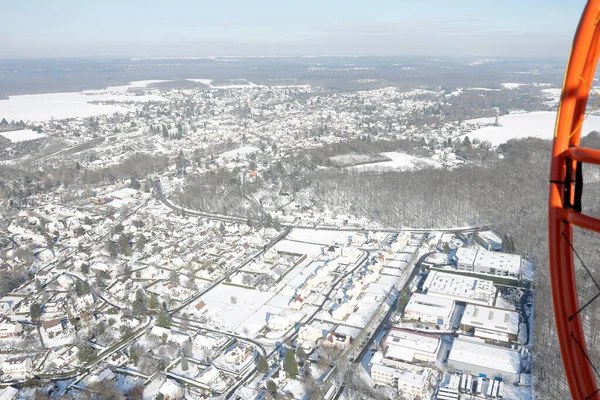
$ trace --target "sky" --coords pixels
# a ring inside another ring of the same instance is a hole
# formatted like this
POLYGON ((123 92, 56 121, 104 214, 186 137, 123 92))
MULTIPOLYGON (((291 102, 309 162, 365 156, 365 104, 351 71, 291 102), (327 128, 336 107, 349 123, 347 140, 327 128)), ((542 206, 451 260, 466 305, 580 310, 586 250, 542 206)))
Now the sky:
POLYGON ((0 29, 0 58, 65 57, 105 57, 264 55, 383 55, 485 57, 563 57, 567 53, 585 2, 581 0, 394 0, 390 1, 320 0, 235 1, 221 0, 174 0, 166 1, 138 0, 27 0, 23 1, 4 1, 0 29))

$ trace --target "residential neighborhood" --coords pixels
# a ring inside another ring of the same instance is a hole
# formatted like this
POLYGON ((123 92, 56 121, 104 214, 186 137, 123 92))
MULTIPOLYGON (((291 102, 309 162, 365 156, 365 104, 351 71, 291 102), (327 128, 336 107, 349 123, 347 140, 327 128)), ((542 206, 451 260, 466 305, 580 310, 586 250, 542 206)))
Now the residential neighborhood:
MULTIPOLYGON (((325 147, 344 146, 349 134, 365 144, 382 128, 388 141, 410 137, 413 154, 397 152, 357 155, 342 147, 342 154, 325 155, 325 164, 349 174, 384 173, 388 170, 453 169, 469 161, 454 154, 468 142, 459 138, 481 125, 469 122, 430 126, 410 123, 411 114, 426 109, 442 92, 385 88, 353 92, 331 92, 314 85, 260 85, 244 80, 224 84, 205 79, 187 80, 193 89, 163 89, 156 80, 79 93, 94 107, 119 107, 119 112, 64 119, 28 119, 24 124, 63 145, 26 161, 45 171, 35 182, 17 180, 5 186, 12 193, 29 193, 1 204, 6 212, 1 221, 2 268, 15 282, 0 300, 0 358, 2 366, 1 384, 16 390, 21 399, 40 392, 54 398, 81 395, 112 386, 143 399, 168 398, 262 399, 283 396, 296 399, 340 398, 351 380, 356 391, 390 398, 457 399, 485 392, 488 398, 525 399, 530 395, 533 264, 524 257, 507 251, 515 246, 491 225, 443 228, 388 226, 365 216, 358 204, 347 213, 326 204, 321 193, 302 188, 284 177, 308 167, 325 147), (364 119, 365 106, 371 117, 364 119)), ((472 151, 489 152, 489 145, 479 141, 468 145, 472 151)))

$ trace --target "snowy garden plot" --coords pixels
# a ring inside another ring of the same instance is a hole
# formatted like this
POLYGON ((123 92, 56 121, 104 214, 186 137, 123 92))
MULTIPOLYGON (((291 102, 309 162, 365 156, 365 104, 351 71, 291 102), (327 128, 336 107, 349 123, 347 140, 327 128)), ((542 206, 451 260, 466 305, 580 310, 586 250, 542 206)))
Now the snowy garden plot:
MULTIPOLYGON (((270 300, 276 295, 271 292, 261 292, 256 290, 221 284, 202 297, 208 309, 207 315, 215 324, 221 327, 242 333, 242 324, 249 329, 255 329, 257 324, 261 323, 260 328, 266 325, 266 314, 262 316, 262 322, 259 322, 259 316, 254 316, 253 320, 255 325, 249 326, 243 322, 250 318, 270 300)), ((275 311, 282 309, 273 307, 275 311)))
POLYGON ((288 379, 285 381, 285 385, 282 389, 283 393, 290 393, 294 399, 302 399, 306 398, 309 394, 308 394, 306 389, 304 383, 299 380, 293 379, 288 379))
POLYGON ((288 240, 312 243, 320 245, 325 246, 331 245, 337 243, 342 243, 345 239, 346 233, 337 231, 324 230, 308 229, 293 229, 287 236, 288 240))
POLYGON ((198 375, 200 371, 204 370, 206 367, 204 364, 197 363, 192 359, 188 358, 188 371, 183 371, 181 367, 181 362, 179 361, 169 372, 173 374, 193 380, 198 375))
POLYGON ((281 240, 275 245, 275 249, 280 252, 301 255, 306 254, 309 256, 315 256, 321 253, 321 246, 314 244, 303 243, 289 240, 281 240))
POLYGON ((121 374, 116 374, 116 383, 122 393, 126 393, 134 386, 143 384, 144 380, 138 377, 129 375, 121 374))
POLYGON ((51 338, 47 335, 44 329, 40 329, 41 335, 44 343, 46 347, 51 347, 64 346, 70 344, 74 342, 76 338, 74 329, 71 327, 67 330, 66 330, 61 334, 54 336, 51 338))

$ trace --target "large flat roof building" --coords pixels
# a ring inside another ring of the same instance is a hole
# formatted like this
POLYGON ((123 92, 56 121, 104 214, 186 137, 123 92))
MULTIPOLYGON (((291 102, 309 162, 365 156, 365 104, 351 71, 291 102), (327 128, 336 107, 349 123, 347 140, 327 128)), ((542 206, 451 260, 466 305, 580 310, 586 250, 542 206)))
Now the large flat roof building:
POLYGON ((430 296, 419 293, 413 293, 404 310, 404 319, 411 320, 441 325, 448 325, 451 323, 454 310, 454 300, 440 297, 430 296))
POLYGON ((521 369, 521 359, 519 351, 487 344, 482 339, 463 336, 461 335, 455 339, 448 358, 448 369, 460 373, 465 373, 477 376, 483 376, 489 378, 499 377, 503 380, 511 383, 518 382, 521 369))
POLYGON ((462 247, 457 249, 455 256, 457 269, 463 271, 468 271, 482 273, 499 276, 519 277, 521 273, 521 256, 517 255, 486 250, 482 248, 470 247, 462 247))
POLYGON ((439 336, 428 335, 396 328, 392 328, 385 337, 382 343, 384 350, 384 358, 392 360, 405 361, 410 362, 414 361, 435 362, 438 358, 441 348, 442 341, 439 336))
POLYGON ((479 249, 474 264, 474 272, 485 273, 493 275, 502 276, 519 277, 521 270, 521 256, 512 254, 489 251, 483 249, 479 249))
POLYGON ((429 272, 428 276, 423 286, 423 291, 429 295, 475 304, 486 305, 490 305, 493 303, 496 290, 493 282, 488 280, 433 270, 429 272))
POLYGON ((478 337, 490 340, 509 342, 517 340, 519 325, 519 315, 517 312, 503 309, 469 304, 466 307, 461 320, 461 329, 465 332, 471 333, 478 337))

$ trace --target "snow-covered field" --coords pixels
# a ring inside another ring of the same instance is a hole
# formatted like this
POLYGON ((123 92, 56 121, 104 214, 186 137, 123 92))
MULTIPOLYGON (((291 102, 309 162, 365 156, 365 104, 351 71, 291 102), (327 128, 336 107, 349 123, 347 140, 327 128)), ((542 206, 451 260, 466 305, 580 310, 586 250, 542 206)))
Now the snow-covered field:
POLYGON ((560 99, 561 94, 563 89, 559 88, 544 88, 546 89, 542 89, 542 92, 548 100, 545 104, 552 105, 557 105, 560 99))
POLYGON ((446 95, 446 97, 455 96, 457 96, 463 93, 464 89, 462 88, 457 88, 456 90, 451 92, 451 93, 446 95))
POLYGON ((286 240, 281 240, 275 245, 275 249, 279 252, 302 255, 305 254, 312 256, 319 254, 321 251, 321 246, 313 244, 303 243, 294 241, 286 240))
POLYGON ((45 137, 45 135, 41 134, 30 129, 25 129, 21 130, 4 132, 0 132, 0 136, 2 136, 8 139, 13 143, 18 142, 22 142, 26 141, 33 140, 45 137))
MULTIPOLYGON (((556 116, 556 112, 530 112, 532 113, 506 115, 499 117, 500 127, 488 126, 477 129, 464 136, 468 136, 471 140, 476 139, 490 141, 494 147, 513 139, 531 137, 550 140, 553 139, 556 116)), ((596 130, 600 131, 600 116, 591 115, 584 121, 582 129, 582 136, 586 135, 590 132, 596 130)), ((490 118, 482 118, 466 121, 468 123, 494 124, 495 117, 490 118)))
POLYGON ((343 243, 345 234, 339 231, 324 230, 306 229, 294 229, 288 234, 287 238, 288 240, 312 243, 315 244, 327 245, 331 245, 337 243, 343 243))
POLYGON ((526 86, 529 84, 517 83, 501 83, 501 87, 502 86, 506 89, 515 89, 520 87, 521 86, 526 86))
POLYGON ((474 88, 469 88, 466 90, 475 91, 500 91, 500 89, 487 88, 481 87, 478 87, 474 88))
POLYGON ((350 154, 344 154, 331 157, 330 156, 330 160, 337 165, 344 166, 348 166, 365 163, 382 161, 383 157, 377 155, 349 153, 350 154))
POLYGON ((251 337, 256 335, 267 323, 270 314, 281 314, 284 310, 288 313, 288 317, 296 321, 301 320, 309 312, 315 311, 311 307, 295 312, 287 308, 287 302, 285 298, 272 292, 266 292, 229 285, 221 284, 203 297, 208 309, 207 317, 211 319, 213 325, 242 334, 246 334, 251 337))
POLYGON ((475 66, 489 63, 502 61, 503 60, 487 59, 479 59, 466 64, 470 66, 475 66))
POLYGON ((386 152, 381 154, 392 160, 390 161, 379 162, 348 167, 361 172, 370 171, 398 170, 403 171, 417 169, 421 167, 439 167, 440 164, 430 159, 424 159, 403 153, 397 152, 386 152))
POLYGON ((5 100, 0 100, 0 116, 8 120, 22 121, 43 121, 53 119, 60 119, 95 116, 105 114, 110 114, 127 111, 125 107, 113 105, 100 105, 87 103, 92 100, 97 96, 87 96, 81 93, 54 93, 52 94, 43 94, 12 96, 5 100))
POLYGON ((213 81, 212 79, 188 79, 186 80, 190 81, 203 84, 208 86, 212 86, 211 85, 213 81))
POLYGON ((246 147, 242 147, 222 153, 221 152, 220 157, 228 159, 235 158, 238 156, 245 156, 249 154, 253 153, 259 150, 258 148, 251 146, 244 146, 246 147))
POLYGON ((129 88, 142 88, 151 83, 162 82, 160 81, 137 81, 125 86, 110 87, 102 90, 90 90, 81 92, 37 94, 12 96, 5 100, 0 100, 0 118, 4 118, 9 121, 13 120, 17 121, 22 120, 26 122, 31 121, 43 121, 53 119, 61 119, 102 115, 130 111, 126 106, 118 105, 91 104, 92 101, 137 102, 160 101, 166 101, 164 97, 154 94, 135 95, 129 88))

